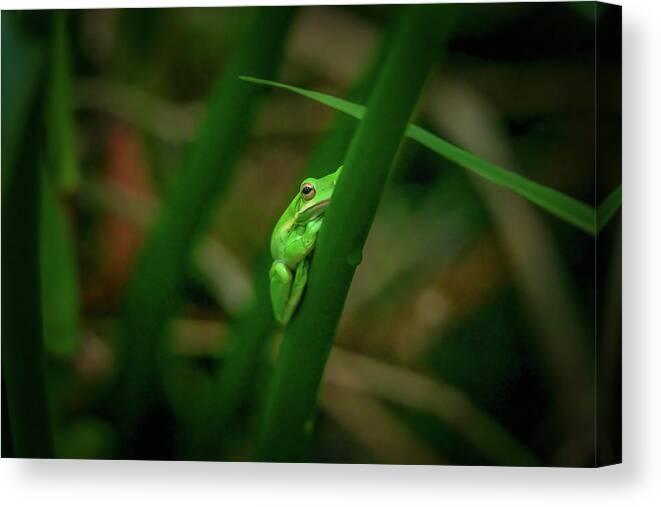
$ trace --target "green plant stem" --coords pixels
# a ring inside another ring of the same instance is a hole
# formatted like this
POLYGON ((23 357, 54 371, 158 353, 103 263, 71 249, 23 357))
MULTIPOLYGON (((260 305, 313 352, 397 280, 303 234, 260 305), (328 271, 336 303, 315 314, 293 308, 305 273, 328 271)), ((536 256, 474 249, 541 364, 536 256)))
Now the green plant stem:
POLYGON ((47 129, 46 136, 48 163, 40 167, 41 185, 40 257, 42 285, 42 314, 44 331, 44 342, 46 350, 62 359, 70 358, 80 344, 80 327, 78 281, 74 244, 64 205, 59 199, 60 193, 74 191, 79 180, 77 156, 74 139, 74 122, 72 109, 70 52, 66 23, 66 10, 49 13, 52 25, 50 37, 51 51, 49 64, 48 89, 45 112, 47 129))
POLYGON ((288 30, 295 11, 291 8, 262 8, 242 40, 214 90, 198 137, 167 195, 159 218, 139 257, 125 300, 120 333, 123 350, 117 404, 126 420, 123 425, 122 435, 125 445, 130 446, 139 420, 160 399, 161 387, 157 362, 160 339, 178 306, 181 288, 188 271, 196 242, 207 227, 213 211, 231 181, 237 159, 248 140, 260 94, 238 80, 237 76, 248 71, 273 75, 278 67, 288 30))
POLYGON ((37 98, 41 88, 42 53, 21 32, 13 13, 2 12, 2 94, 3 160, 2 183, 2 293, 4 297, 2 305, 2 360, 4 385, 11 433, 13 456, 27 458, 46 458, 54 456, 45 382, 40 292, 39 247, 40 176, 38 155, 43 146, 41 122, 42 104, 37 98))
POLYGON ((338 182, 322 228, 311 264, 306 294, 297 313, 286 330, 275 366, 266 402, 263 421, 256 451, 256 459, 266 461, 296 461, 302 459, 306 435, 309 431, 321 379, 345 300, 356 268, 361 260, 363 247, 387 180, 388 174, 425 81, 438 55, 438 50, 447 34, 452 9, 436 6, 411 6, 405 8, 393 44, 368 103, 367 112, 352 141, 345 162, 345 169, 338 182))
POLYGON ((50 165, 59 190, 70 192, 76 188, 80 179, 76 151, 72 102, 71 69, 69 43, 67 29, 66 11, 60 10, 51 13, 52 20, 51 49, 49 93, 47 108, 48 142, 48 149, 50 165))
POLYGON ((7 397, 15 457, 40 458, 52 457, 52 446, 45 381, 40 288, 39 239, 40 182, 36 151, 32 142, 24 142, 25 148, 22 152, 9 188, 2 188, 6 193, 2 201, 2 292, 5 297, 2 304, 2 356, 3 374, 6 379, 7 397))

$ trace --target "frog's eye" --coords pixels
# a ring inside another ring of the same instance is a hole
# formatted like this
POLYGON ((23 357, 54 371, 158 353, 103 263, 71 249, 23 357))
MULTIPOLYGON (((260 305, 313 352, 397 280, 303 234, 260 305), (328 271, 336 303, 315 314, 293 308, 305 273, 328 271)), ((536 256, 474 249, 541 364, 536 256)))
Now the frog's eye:
POLYGON ((302 183, 300 191, 302 196, 304 200, 309 200, 313 198, 316 193, 316 191, 314 187, 311 183, 302 183))

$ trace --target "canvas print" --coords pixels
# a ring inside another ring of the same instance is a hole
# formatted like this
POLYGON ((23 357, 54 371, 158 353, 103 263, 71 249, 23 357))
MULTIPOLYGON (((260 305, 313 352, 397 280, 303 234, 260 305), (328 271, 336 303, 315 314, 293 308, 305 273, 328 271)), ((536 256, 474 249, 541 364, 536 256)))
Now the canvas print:
POLYGON ((596 467, 621 461, 621 7, 596 2, 310 6, 2 11, 2 457, 393 464, 596 467))

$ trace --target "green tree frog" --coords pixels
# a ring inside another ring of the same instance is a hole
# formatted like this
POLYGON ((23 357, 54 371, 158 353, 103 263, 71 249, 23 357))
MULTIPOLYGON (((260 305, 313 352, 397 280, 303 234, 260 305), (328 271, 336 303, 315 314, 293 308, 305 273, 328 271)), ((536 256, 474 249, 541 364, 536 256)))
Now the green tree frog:
POLYGON ((341 166, 334 172, 320 179, 308 178, 303 181, 298 192, 276 224, 271 239, 271 251, 273 262, 270 271, 270 293, 275 317, 278 322, 285 325, 289 322, 299 303, 306 285, 310 256, 315 246, 317 235, 322 225, 325 210, 329 203, 337 180, 342 170, 341 166))

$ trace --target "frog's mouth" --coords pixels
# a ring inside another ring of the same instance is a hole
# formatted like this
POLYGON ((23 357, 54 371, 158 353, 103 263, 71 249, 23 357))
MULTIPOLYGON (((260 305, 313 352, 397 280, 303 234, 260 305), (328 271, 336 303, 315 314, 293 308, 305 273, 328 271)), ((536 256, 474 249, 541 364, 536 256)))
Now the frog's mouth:
POLYGON ((324 212, 330 201, 330 199, 326 199, 318 202, 313 205, 303 209, 298 212, 296 216, 296 223, 305 223, 310 221, 316 218, 324 212))

